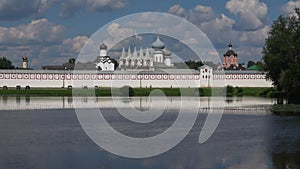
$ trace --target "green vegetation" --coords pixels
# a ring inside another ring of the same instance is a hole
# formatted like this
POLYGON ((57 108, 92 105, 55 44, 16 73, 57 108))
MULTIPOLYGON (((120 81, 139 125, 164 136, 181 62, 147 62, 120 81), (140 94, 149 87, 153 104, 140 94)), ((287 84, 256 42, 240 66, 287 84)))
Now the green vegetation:
POLYGON ((75 58, 70 58, 68 62, 68 63, 73 64, 75 64, 76 60, 75 58))
POLYGON ((266 39, 265 46, 263 49, 263 60, 265 63, 265 68, 268 72, 267 77, 272 80, 278 91, 283 92, 279 94, 286 97, 289 103, 299 104, 300 102, 299 95, 300 97, 300 12, 299 8, 295 8, 296 15, 292 16, 279 16, 277 20, 274 21, 271 27, 268 38, 266 39))
POLYGON ((3 58, 0 58, 0 69, 15 69, 15 66, 11 64, 13 63, 5 57, 1 57, 3 58))
POLYGON ((248 87, 236 87, 228 86, 225 88, 132 88, 128 86, 125 86, 121 88, 107 88, 73 89, 73 90, 65 88, 32 88, 29 90, 22 88, 19 91, 14 88, 8 88, 8 90, 0 90, 0 95, 21 96, 55 96, 99 96, 148 96, 151 94, 155 95, 154 89, 155 90, 157 89, 163 92, 165 96, 213 96, 211 95, 218 96, 222 96, 226 89, 226 96, 257 96, 272 97, 276 91, 272 88, 254 87, 256 88, 248 87))

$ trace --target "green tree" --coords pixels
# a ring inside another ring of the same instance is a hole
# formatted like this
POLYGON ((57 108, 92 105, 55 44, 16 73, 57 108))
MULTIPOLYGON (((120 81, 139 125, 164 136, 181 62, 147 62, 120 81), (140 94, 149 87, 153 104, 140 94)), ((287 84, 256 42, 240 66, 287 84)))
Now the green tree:
POLYGON ((5 57, 1 57, 3 58, 0 58, 0 69, 15 69, 15 66, 11 64, 13 63, 5 57))
POLYGON ((291 16, 279 16, 278 19, 273 22, 269 35, 265 42, 265 46, 263 49, 263 59, 265 63, 265 68, 268 72, 267 77, 273 81, 273 83, 277 89, 283 92, 287 93, 287 98, 290 103, 300 103, 300 99, 298 99, 300 92, 300 35, 300 16, 299 9, 295 9, 297 15, 291 16))
POLYGON ((70 63, 74 64, 76 61, 76 59, 74 58, 70 58, 69 60, 69 64, 70 63))
POLYGON ((256 64, 255 63, 254 61, 248 61, 247 66, 248 69, 250 67, 256 64))
POLYGON ((259 61, 257 61, 256 64, 259 68, 264 69, 265 69, 265 66, 263 62, 259 61))

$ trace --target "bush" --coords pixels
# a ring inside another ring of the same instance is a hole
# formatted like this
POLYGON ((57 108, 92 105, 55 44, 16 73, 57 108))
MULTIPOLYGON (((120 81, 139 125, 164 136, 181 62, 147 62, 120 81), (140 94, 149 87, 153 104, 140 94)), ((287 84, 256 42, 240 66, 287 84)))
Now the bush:
POLYGON ((226 93, 229 94, 233 94, 233 87, 229 85, 227 85, 226 88, 226 93))
POLYGON ((243 88, 237 87, 236 88, 238 94, 242 94, 243 92, 243 88))
POLYGON ((204 96, 205 95, 204 90, 205 89, 199 88, 199 96, 204 96))

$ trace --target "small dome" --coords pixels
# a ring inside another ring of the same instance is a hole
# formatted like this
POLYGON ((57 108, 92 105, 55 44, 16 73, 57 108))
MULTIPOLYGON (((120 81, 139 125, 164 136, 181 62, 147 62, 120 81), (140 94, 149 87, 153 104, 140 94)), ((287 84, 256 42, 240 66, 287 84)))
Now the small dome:
POLYGON ((107 50, 107 47, 103 42, 100 46, 100 50, 107 50))
POLYGON ((155 40, 152 44, 152 48, 157 49, 162 49, 166 46, 165 45, 160 39, 158 35, 156 41, 155 40))
POLYGON ((170 50, 166 49, 164 51, 165 56, 171 56, 172 54, 172 52, 170 50))

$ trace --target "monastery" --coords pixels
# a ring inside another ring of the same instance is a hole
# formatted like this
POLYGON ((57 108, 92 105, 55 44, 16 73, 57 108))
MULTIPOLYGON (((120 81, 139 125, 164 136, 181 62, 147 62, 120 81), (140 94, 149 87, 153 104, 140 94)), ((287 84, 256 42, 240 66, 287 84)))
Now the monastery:
POLYGON ((158 36, 152 44, 151 48, 141 49, 137 50, 135 46, 132 53, 130 47, 127 51, 123 48, 122 53, 118 61, 118 68, 116 64, 108 54, 108 47, 103 43, 99 46, 99 55, 91 66, 92 69, 84 70, 71 70, 66 66, 63 65, 61 70, 53 70, 46 66, 42 68, 45 70, 28 70, 28 59, 25 55, 23 58, 23 69, 7 70, 0 70, 0 86, 4 90, 17 86, 23 88, 30 89, 30 87, 53 88, 84 88, 107 87, 121 87, 127 85, 132 87, 147 88, 174 88, 179 87, 183 88, 202 87, 223 87, 228 85, 242 87, 272 87, 272 82, 266 79, 266 73, 258 70, 241 70, 239 67, 237 53, 232 49, 232 45, 230 42, 228 51, 224 55, 224 62, 221 70, 215 70, 211 67, 206 65, 201 66, 198 70, 184 69, 179 69, 175 68, 172 62, 172 52, 166 48, 162 40, 158 36))

